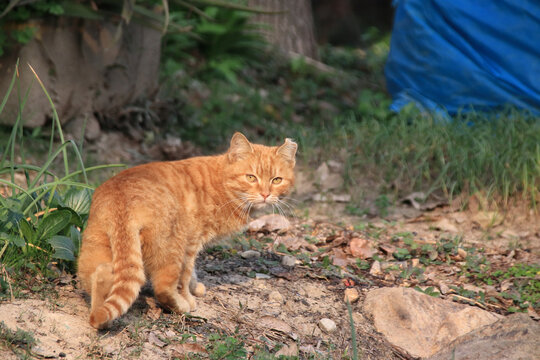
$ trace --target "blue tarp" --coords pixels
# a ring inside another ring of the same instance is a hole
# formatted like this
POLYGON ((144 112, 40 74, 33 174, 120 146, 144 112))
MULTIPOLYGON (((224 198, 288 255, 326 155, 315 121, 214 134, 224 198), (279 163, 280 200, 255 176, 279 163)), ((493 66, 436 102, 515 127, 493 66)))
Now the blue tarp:
POLYGON ((392 109, 397 111, 410 101, 427 110, 444 110, 451 114, 471 108, 485 110, 509 104, 540 114, 540 0, 395 0, 396 11, 389 56, 385 70, 387 87, 393 98, 392 109))

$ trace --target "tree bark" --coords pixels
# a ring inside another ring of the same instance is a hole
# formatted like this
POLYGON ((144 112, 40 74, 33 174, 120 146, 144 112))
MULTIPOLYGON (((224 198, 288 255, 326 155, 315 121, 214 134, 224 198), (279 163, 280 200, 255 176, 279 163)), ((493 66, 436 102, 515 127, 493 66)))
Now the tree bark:
POLYGON ((263 29, 261 30, 267 41, 276 46, 287 54, 299 54, 313 59, 318 60, 318 56, 317 45, 315 40, 313 16, 310 0, 249 0, 249 6, 280 13, 276 14, 257 14, 252 21, 263 24, 263 29))

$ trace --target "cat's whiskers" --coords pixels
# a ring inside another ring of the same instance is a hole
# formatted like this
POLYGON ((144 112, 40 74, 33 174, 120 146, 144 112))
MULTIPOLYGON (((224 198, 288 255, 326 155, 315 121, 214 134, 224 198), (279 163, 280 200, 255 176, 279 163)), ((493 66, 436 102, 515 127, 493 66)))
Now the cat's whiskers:
POLYGON ((294 207, 285 201, 278 198, 276 204, 282 211, 283 214, 285 214, 285 210, 286 208, 288 213, 289 212, 292 217, 296 219, 298 218, 294 210, 294 207), (285 208, 285 209, 282 207, 283 205, 285 208))
POLYGON ((249 220, 249 214, 250 210, 254 203, 250 199, 250 194, 240 193, 236 195, 239 196, 228 203, 236 201, 236 206, 232 210, 227 219, 228 222, 232 216, 235 215, 241 219, 243 224, 249 220))
POLYGON ((283 197, 283 201, 290 201, 294 202, 298 204, 302 202, 298 200, 291 197, 283 197))

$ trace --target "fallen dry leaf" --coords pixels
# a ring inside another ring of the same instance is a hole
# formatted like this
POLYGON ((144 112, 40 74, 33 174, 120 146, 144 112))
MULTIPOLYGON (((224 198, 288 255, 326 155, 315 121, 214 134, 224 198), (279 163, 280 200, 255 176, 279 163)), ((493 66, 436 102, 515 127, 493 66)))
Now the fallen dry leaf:
POLYGON ((355 259, 349 256, 340 248, 334 248, 329 256, 332 261, 332 265, 337 266, 344 267, 348 265, 355 264, 355 259))
POLYGON ((156 303, 155 299, 152 297, 146 297, 146 299, 145 300, 148 306, 147 314, 152 320, 156 320, 160 318, 162 311, 162 310, 156 303))
POLYGON ((150 332, 148 336, 148 342, 152 344, 161 348, 168 344, 166 344, 166 343, 159 339, 159 338, 155 332, 150 332))
POLYGON ((206 350, 203 346, 196 343, 183 343, 181 344, 177 344, 172 347, 174 357, 175 356, 180 356, 184 359, 189 359, 188 354, 194 354, 205 355, 209 353, 206 350))
POLYGON ((316 251, 317 247, 313 244, 311 244, 304 239, 299 237, 278 237, 276 240, 274 245, 276 245, 283 244, 287 249, 291 251, 295 251, 300 249, 302 248, 306 249, 310 251, 316 251))
POLYGON ((349 249, 352 255, 357 258, 364 259, 372 258, 371 257, 378 252, 373 248, 368 240, 356 237, 352 238, 349 244, 349 249))

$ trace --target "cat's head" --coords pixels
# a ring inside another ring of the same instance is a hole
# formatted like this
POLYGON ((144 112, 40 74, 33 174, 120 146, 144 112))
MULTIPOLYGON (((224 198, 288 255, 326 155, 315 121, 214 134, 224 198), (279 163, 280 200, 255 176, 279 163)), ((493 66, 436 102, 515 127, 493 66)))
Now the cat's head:
POLYGON ((297 144, 287 137, 281 146, 271 147, 250 143, 245 136, 238 132, 232 136, 229 150, 226 155, 230 166, 230 180, 228 184, 237 196, 248 205, 260 208, 270 205, 278 206, 283 203, 281 199, 291 191, 294 184, 294 169, 297 144))

